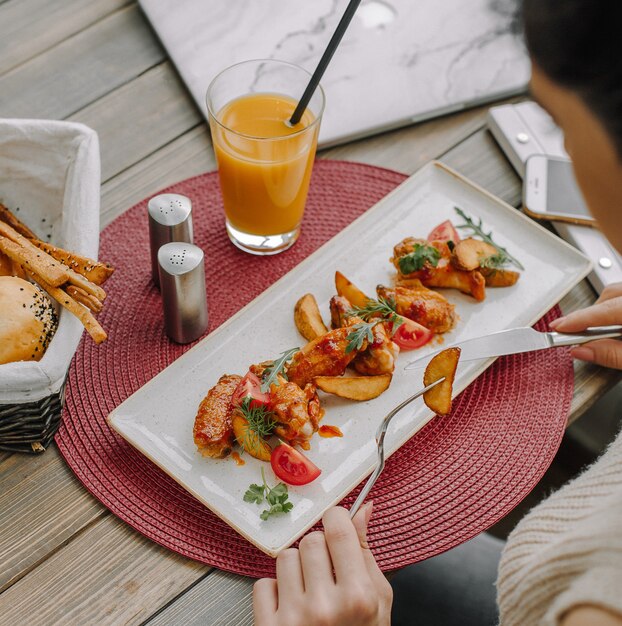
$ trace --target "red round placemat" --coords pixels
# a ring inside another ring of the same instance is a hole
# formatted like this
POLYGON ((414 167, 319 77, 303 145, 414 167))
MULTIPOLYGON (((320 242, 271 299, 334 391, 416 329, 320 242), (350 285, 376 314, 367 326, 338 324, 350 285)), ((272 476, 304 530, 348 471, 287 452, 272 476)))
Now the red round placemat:
MULTIPOLYGON (((500 519, 531 491, 552 461, 563 435, 573 391, 573 367, 566 350, 552 350, 501 358, 457 398, 451 416, 435 419, 390 458, 371 495, 376 505, 369 529, 370 543, 382 570, 390 570, 433 556, 471 538, 500 519)), ((117 516, 154 541, 188 557, 236 573, 257 577, 274 575, 274 560, 256 549, 109 428, 105 418, 116 406, 193 345, 175 345, 164 336, 159 293, 151 284, 146 199, 102 231, 100 257, 118 268, 106 286, 108 296, 100 321, 109 334, 108 341, 97 347, 87 336, 80 345, 69 373, 63 425, 55 438, 62 455, 85 487, 117 516)), ((318 161, 315 166, 301 238, 291 250, 274 257, 252 257, 230 245, 225 231, 217 174, 208 172, 165 189, 192 197, 196 243, 205 250, 207 288, 211 331, 404 180, 406 176, 387 170, 349 162, 318 161)), ((541 329, 560 313, 557 308, 536 325, 541 329)), ((351 504, 359 489, 343 500, 351 504)))

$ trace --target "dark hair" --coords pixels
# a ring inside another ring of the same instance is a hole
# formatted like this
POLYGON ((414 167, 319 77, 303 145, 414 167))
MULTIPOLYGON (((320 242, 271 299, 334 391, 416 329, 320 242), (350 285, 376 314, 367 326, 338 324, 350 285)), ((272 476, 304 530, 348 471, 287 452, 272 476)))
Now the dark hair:
POLYGON ((576 92, 601 122, 610 135, 620 155, 622 156, 622 2, 618 0, 523 0, 522 19, 527 46, 532 58, 541 70, 553 81, 576 92))

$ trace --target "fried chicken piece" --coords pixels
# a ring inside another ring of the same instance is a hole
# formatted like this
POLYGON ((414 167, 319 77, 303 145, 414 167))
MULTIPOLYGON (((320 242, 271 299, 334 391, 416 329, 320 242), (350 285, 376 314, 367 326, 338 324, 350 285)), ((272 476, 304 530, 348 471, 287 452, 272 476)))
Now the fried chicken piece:
POLYGON ((351 325, 349 322, 354 318, 357 319, 355 323, 359 323, 363 320, 354 316, 349 316, 348 313, 352 308, 352 306, 348 299, 342 296, 333 296, 329 303, 331 318, 331 327, 335 329, 351 325))
MULTIPOLYGON (((373 342, 368 344, 367 348, 358 354, 351 364, 355 370, 364 375, 376 375, 388 373, 393 373, 397 356, 400 350, 398 345, 393 342, 385 324, 379 323, 373 327, 372 332, 374 338, 373 342)), ((348 311, 352 308, 350 303, 344 296, 333 296, 330 301, 331 321, 333 327, 345 327, 363 321, 355 316, 347 316, 348 311)))
POLYGON ((394 256, 390 259, 398 271, 398 282, 403 285, 408 285, 403 279, 417 279, 427 287, 454 288, 481 301, 485 299, 485 280, 481 273, 477 270, 466 271, 455 268, 451 261, 451 252, 446 242, 436 241, 430 241, 408 237, 394 247, 394 256), (431 246, 440 252, 440 258, 436 267, 427 262, 420 270, 405 274, 400 271, 400 259, 414 251, 416 244, 431 246))
POLYGON ((203 456, 215 458, 224 458, 231 452, 234 438, 231 418, 234 408, 231 401, 234 392, 241 379, 239 375, 223 375, 215 386, 211 388, 199 406, 194 425, 193 431, 194 441, 203 456))
POLYGON ((270 389, 271 399, 271 407, 277 422, 274 433, 292 445, 299 445, 304 449, 309 449, 308 441, 317 430, 323 413, 315 385, 311 383, 306 384, 303 390, 296 384, 279 375, 277 384, 272 384, 270 389))
POLYGON ((422 325, 435 333, 443 333, 453 329, 456 319, 455 306, 449 303, 443 295, 426 287, 417 279, 411 279, 408 286, 397 284, 394 289, 380 285, 377 286, 377 294, 379 298, 394 302, 397 313, 422 325))
POLYGON ((288 379, 302 388, 313 380, 315 376, 325 375, 332 376, 338 376, 344 373, 346 368, 358 354, 367 347, 367 341, 363 342, 360 350, 353 350, 346 352, 348 344, 347 336, 352 332, 350 327, 343 327, 332 330, 310 342, 299 351, 295 353, 287 369, 288 379))
POLYGON ((374 339, 368 346, 366 350, 360 353, 353 362, 354 369, 361 374, 373 376, 382 374, 393 373, 397 357, 400 351, 399 346, 393 341, 385 323, 378 323, 373 327, 372 331, 374 339))

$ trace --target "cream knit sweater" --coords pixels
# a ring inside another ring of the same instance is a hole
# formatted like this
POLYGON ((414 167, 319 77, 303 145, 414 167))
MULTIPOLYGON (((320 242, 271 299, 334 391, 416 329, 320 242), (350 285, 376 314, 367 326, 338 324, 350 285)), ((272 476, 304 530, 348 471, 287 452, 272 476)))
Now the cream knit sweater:
POLYGON ((577 478, 536 507, 522 520, 510 535, 500 563, 497 585, 501 626, 556 626, 564 613, 574 606, 590 604, 609 610, 622 616, 622 434, 619 434, 603 456, 577 478))

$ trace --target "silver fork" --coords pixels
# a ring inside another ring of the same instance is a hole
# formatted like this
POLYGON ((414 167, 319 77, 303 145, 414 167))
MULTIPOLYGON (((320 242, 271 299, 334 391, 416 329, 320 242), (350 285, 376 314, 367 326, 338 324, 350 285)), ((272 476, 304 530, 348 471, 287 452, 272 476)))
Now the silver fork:
POLYGON ((389 412, 385 417, 379 426, 376 435, 377 451, 378 459, 376 467, 350 509, 350 516, 352 519, 357 512, 384 468, 385 464, 384 445, 384 439, 391 419, 402 409, 410 403, 421 396, 426 392, 445 380, 445 376, 432 383, 405 400, 389 412))

